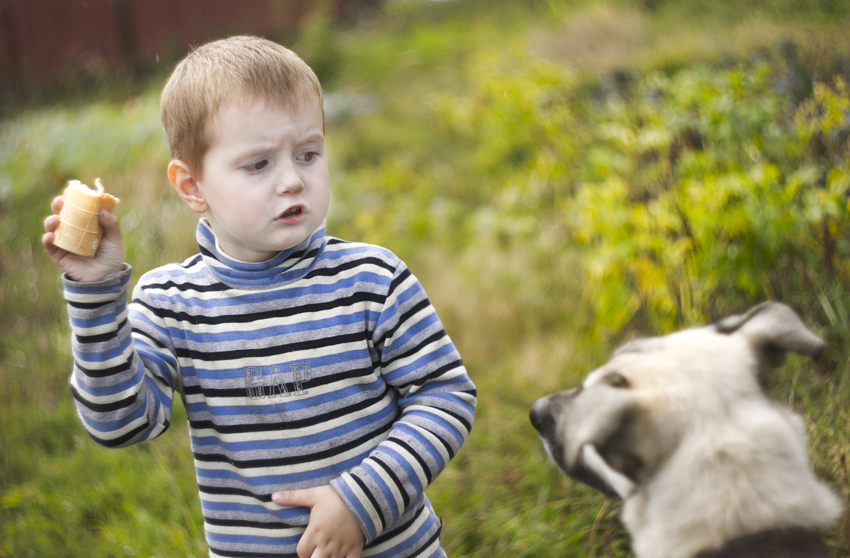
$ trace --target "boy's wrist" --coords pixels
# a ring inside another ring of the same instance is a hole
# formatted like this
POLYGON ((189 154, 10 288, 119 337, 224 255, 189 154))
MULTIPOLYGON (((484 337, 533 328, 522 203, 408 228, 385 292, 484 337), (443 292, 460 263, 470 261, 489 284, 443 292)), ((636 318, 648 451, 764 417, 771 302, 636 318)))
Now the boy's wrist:
POLYGON ((128 264, 124 263, 121 269, 116 271, 108 271, 102 274, 93 274, 84 276, 80 278, 73 277, 67 272, 63 273, 62 278, 64 283, 69 284, 90 286, 95 287, 108 285, 117 282, 121 282, 122 277, 130 273, 132 267, 128 264))
POLYGON ((379 525, 374 524, 368 514, 364 509, 357 509, 361 506, 352 492, 345 478, 346 474, 331 480, 330 485, 340 499, 346 506, 358 524, 365 537, 365 544, 369 543, 379 536, 382 532, 379 525))

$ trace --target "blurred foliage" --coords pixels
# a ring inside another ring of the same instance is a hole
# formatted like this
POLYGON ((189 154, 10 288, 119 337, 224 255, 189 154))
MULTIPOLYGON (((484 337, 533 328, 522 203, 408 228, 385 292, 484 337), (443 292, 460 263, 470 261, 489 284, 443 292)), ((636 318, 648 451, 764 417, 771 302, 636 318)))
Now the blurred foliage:
MULTIPOLYGON (((816 367, 795 357, 777 376, 773 394, 806 416, 816 472, 850 503, 850 474, 846 465, 850 407, 848 291, 848 188, 850 184, 850 44, 846 37, 848 3, 828 0, 722 1, 464 0, 425 2, 398 0, 358 22, 335 28, 318 12, 291 46, 317 67, 325 84, 333 197, 328 233, 389 246, 419 275, 480 390, 479 412, 469 443, 428 491, 444 522, 443 543, 452 557, 557 556, 630 556, 628 538, 617 518, 619 504, 565 478, 549 461, 526 417, 535 397, 577 383, 619 340, 706 322, 767 298, 787 300, 830 345, 828 358, 816 367)), ((98 176, 122 200, 117 209, 134 275, 193 254, 196 217, 172 192, 165 174, 168 155, 159 125, 158 98, 162 75, 120 97, 112 89, 70 92, 65 103, 15 110, 0 125, 0 399, 0 556, 205 556, 206 551, 183 410, 177 400, 172 431, 154 441, 116 452, 89 441, 75 415, 68 382, 71 362, 66 315, 55 268, 38 244, 49 203, 71 177, 91 183, 98 176)), ((828 538, 835 556, 850 556, 850 522, 846 517, 828 538)))
POLYGON ((616 97, 605 103, 595 140, 588 150, 588 164, 575 198, 563 205, 575 238, 587 246, 585 262, 594 308, 594 323, 600 328, 621 329, 639 310, 652 329, 659 331, 715 319, 748 303, 767 298, 785 300, 797 307, 811 305, 820 288, 848 282, 848 187, 850 183, 847 139, 850 134, 847 88, 840 75, 833 84, 815 83, 813 95, 797 107, 779 87, 782 74, 761 63, 753 67, 719 71, 687 70, 672 76, 650 75, 639 82, 631 98, 616 97))

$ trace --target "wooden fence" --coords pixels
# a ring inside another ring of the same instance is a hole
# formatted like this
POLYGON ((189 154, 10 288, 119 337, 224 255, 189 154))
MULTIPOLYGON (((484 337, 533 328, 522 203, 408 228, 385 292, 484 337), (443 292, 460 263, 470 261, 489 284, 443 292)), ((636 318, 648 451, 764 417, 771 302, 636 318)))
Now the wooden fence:
MULTIPOLYGON (((60 79, 101 72, 105 69, 120 67, 135 74, 160 63, 172 62, 194 45, 232 34, 249 33, 266 36, 295 32, 305 16, 321 1, 285 0, 0 0, 0 93, 21 92, 60 79)), ((343 18, 365 7, 377 7, 381 0, 331 0, 334 16, 343 18)))

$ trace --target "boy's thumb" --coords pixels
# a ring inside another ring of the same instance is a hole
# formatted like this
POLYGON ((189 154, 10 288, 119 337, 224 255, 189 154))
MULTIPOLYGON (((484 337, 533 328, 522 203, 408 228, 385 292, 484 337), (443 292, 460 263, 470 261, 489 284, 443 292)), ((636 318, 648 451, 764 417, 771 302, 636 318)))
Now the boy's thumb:
POLYGON ((312 489, 305 489, 303 490, 281 491, 272 494, 272 501, 277 504, 283 506, 290 506, 307 507, 312 508, 315 504, 315 499, 312 493, 312 489))

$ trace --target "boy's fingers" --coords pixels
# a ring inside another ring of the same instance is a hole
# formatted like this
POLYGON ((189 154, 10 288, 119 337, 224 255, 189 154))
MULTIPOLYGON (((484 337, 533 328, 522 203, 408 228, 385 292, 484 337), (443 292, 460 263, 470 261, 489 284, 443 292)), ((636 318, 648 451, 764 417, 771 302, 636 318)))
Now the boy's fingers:
POLYGON ((104 236, 114 241, 119 241, 122 239, 118 217, 105 209, 101 209, 99 215, 99 220, 100 224, 103 228, 104 236))
POLYGON ((111 228, 116 226, 118 222, 117 217, 112 213, 104 209, 100 209, 99 214, 99 221, 101 225, 105 228, 111 228))
POLYGON ((272 499, 276 504, 284 506, 292 506, 307 507, 311 508, 315 506, 316 500, 312 489, 306 489, 302 490, 282 491, 272 494, 272 499))
POLYGON ((58 215, 61 211, 64 204, 64 195, 60 195, 53 199, 51 205, 51 209, 54 213, 58 215))
POLYGON ((44 222, 44 228, 46 232, 51 233, 55 232, 59 225, 60 221, 59 216, 54 214, 47 217, 44 222))
POLYGON ((42 243, 47 250, 50 255, 57 249, 53 244, 54 236, 53 232, 47 232, 42 237, 42 243))

